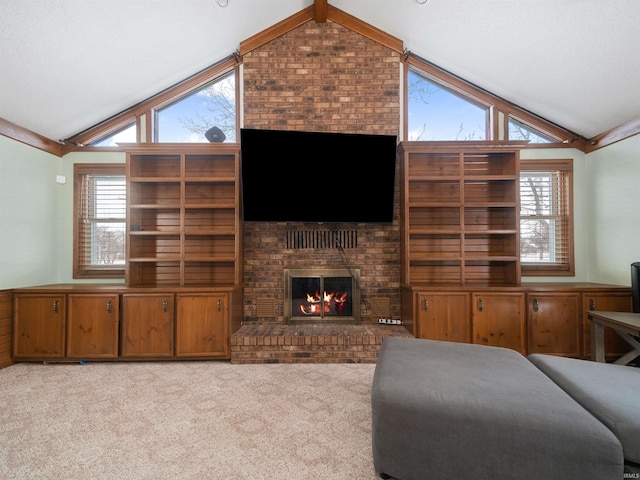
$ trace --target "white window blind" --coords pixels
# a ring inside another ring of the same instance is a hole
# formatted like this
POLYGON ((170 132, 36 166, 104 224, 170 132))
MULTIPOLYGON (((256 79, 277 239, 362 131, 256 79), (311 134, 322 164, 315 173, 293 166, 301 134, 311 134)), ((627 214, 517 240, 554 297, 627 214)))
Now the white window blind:
POLYGON ((77 220, 76 251, 77 271, 83 276, 99 275, 104 272, 115 271, 119 276, 123 275, 125 262, 126 194, 126 179, 124 175, 112 174, 107 171, 103 172, 76 174, 76 180, 80 182, 77 203, 77 220))
POLYGON ((520 177, 520 256, 524 274, 541 274, 556 271, 568 272, 573 270, 572 201, 571 188, 572 169, 570 161, 532 162, 522 165, 520 177))

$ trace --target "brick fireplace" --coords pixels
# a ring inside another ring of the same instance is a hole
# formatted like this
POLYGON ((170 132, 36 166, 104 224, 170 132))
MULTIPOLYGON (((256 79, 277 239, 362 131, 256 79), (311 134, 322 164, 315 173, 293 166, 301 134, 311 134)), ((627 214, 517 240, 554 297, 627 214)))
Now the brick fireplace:
MULTIPOLYGON (((399 135, 401 54, 336 22, 317 23, 312 20, 243 55, 244 125, 248 128, 259 128, 399 135)), ((396 184, 395 219, 391 225, 329 225, 265 223, 244 225, 244 322, 286 323, 283 269, 324 268, 347 265, 360 271, 361 298, 360 317, 361 322, 377 321, 378 315, 371 311, 371 303, 380 300, 389 307, 388 316, 399 318, 400 312, 399 279, 400 275, 399 191, 396 184), (358 239, 338 249, 332 244, 292 242, 295 237, 330 235, 335 230, 347 230, 358 239)), ((304 155, 304 146, 299 146, 300 154, 304 155)), ((276 169, 278 159, 273 159, 276 169)))
MULTIPOLYGON (((411 336, 403 326, 378 325, 378 318, 400 318, 401 305, 399 284, 400 279, 399 175, 396 171, 394 219, 392 224, 323 225, 319 224, 244 223, 244 325, 231 339, 232 363, 290 362, 375 362, 380 345, 386 336, 411 336), (348 322, 289 322, 284 270, 346 268, 359 271, 359 295, 348 322), (341 235, 339 243, 331 236, 341 235)), ((243 107, 244 127, 306 131, 398 135, 400 130, 401 52, 375 41, 370 37, 329 19, 325 24, 311 20, 243 53, 243 107)), ((304 156, 304 145, 282 148, 299 148, 304 156)), ((277 158, 269 159, 277 169, 277 158)))

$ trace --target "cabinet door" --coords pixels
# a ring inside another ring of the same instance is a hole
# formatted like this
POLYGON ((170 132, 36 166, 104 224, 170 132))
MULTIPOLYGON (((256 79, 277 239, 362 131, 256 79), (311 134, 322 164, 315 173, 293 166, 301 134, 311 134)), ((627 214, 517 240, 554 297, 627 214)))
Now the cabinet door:
POLYGON ((575 357, 580 357, 581 297, 580 293, 536 293, 527 295, 528 345, 528 354, 535 353, 554 354, 575 357))
POLYGON ((424 293, 417 296, 418 337, 427 339, 467 343, 471 341, 469 294, 465 293, 424 293))
POLYGON ((116 358, 118 354, 119 303, 117 294, 68 294, 67 356, 73 358, 116 358))
POLYGON ((526 354, 525 333, 525 312, 524 301, 525 295, 521 293, 504 293, 500 294, 488 293, 472 294, 472 339, 473 343, 485 345, 509 348, 526 354))
POLYGON ((177 294, 176 342, 176 355, 186 357, 193 356, 222 357, 229 358, 230 354, 229 321, 229 296, 225 294, 177 294))
POLYGON ((174 313, 174 294, 124 294, 122 309, 122 357, 173 357, 174 313))
MULTIPOLYGON (((583 301, 582 305, 583 315, 583 356, 586 358, 591 358, 591 323, 588 318, 587 314, 587 310, 632 312, 632 298, 630 293, 626 294, 622 293, 618 294, 610 293, 591 293, 589 294, 583 294, 583 301)), ((628 352, 630 349, 630 345, 617 335, 614 330, 609 327, 604 327, 605 345, 605 355, 608 360, 614 360, 628 352)))
POLYGON ((28 295, 16 294, 14 298, 14 317, 13 354, 14 358, 30 358, 37 359, 60 358, 64 357, 65 349, 66 299, 65 295, 50 294, 36 295, 28 295))

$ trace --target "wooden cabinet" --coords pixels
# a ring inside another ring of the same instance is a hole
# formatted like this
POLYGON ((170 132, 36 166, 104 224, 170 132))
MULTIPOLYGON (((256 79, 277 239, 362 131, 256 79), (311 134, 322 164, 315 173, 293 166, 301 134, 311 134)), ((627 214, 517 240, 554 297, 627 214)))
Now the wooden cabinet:
POLYGON ((14 294, 14 303, 13 356, 14 360, 23 359, 35 359, 46 360, 63 358, 65 353, 66 301, 66 296, 62 294, 14 294))
POLYGON ((403 142, 399 147, 402 169, 401 203, 402 241, 402 282, 408 285, 421 284, 480 285, 516 285, 520 283, 519 238, 519 152, 520 142, 464 142, 463 146, 450 142, 403 142))
POLYGON ((527 296, 528 354, 534 353, 553 354, 579 358, 581 354, 580 334, 582 317, 581 312, 581 294, 577 292, 562 292, 556 293, 546 292, 528 293, 527 296))
POLYGON ((128 293, 122 295, 122 326, 121 353, 122 357, 172 357, 174 352, 174 295, 170 293, 137 294, 128 293))
MULTIPOLYGON (((632 312, 632 298, 630 293, 620 292, 593 292, 583 295, 582 305, 583 341, 583 356, 591 359, 591 323, 588 319, 587 312, 596 310, 603 311, 609 311, 632 312)), ((608 360, 613 360, 627 353, 630 349, 630 345, 617 335, 613 329, 606 326, 604 330, 605 342, 605 353, 608 360)))
POLYGON ((417 337, 427 339, 467 343, 471 342, 470 307, 470 297, 468 293, 445 293, 438 292, 434 293, 417 293, 417 337))
POLYGON ((231 334, 241 327, 242 319, 242 286, 228 287, 176 287, 172 289, 140 288, 113 285, 55 284, 12 290, 13 302, 14 330, 12 338, 12 357, 15 361, 146 360, 206 359, 230 359, 231 334))
MULTIPOLYGON (((621 311, 632 311, 631 289, 627 287, 589 283, 530 283, 518 286, 473 288, 461 286, 403 285, 401 289, 403 324, 417 337, 427 339, 466 342, 510 348, 525 354, 538 353, 590 358, 590 323, 587 318, 586 310, 621 311), (470 329, 471 336, 468 340, 464 333, 470 329)), ((629 345, 608 328, 605 332, 606 352, 610 359, 618 358, 629 350, 629 345)))
POLYGON ((170 144, 154 145, 141 145, 127 144, 127 256, 126 283, 131 286, 206 286, 237 285, 242 283, 242 226, 240 217, 239 176, 239 144, 199 145, 170 144))
POLYGON ((525 318, 524 293, 496 293, 485 292, 471 294, 472 312, 472 341, 477 344, 509 348, 526 355, 525 328, 525 318))
POLYGON ((89 359, 118 358, 119 330, 119 294, 68 294, 67 299, 67 347, 66 356, 70 358, 89 359))
POLYGON ((230 357, 229 329, 229 294, 210 294, 206 293, 198 294, 183 293, 177 295, 176 340, 176 357, 230 357))

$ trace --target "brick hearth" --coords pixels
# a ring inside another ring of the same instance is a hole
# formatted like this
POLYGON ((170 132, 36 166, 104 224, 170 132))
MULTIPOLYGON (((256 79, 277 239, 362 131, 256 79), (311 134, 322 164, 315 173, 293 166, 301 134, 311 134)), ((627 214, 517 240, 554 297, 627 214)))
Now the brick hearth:
POLYGON ((345 325, 288 325, 273 323, 247 323, 231 336, 231 363, 237 364, 264 363, 376 363, 380 346, 386 337, 413 337, 404 326, 375 324, 345 325))

